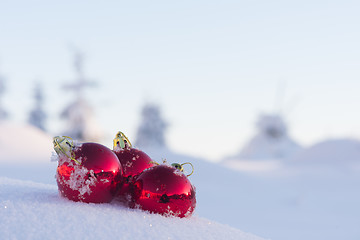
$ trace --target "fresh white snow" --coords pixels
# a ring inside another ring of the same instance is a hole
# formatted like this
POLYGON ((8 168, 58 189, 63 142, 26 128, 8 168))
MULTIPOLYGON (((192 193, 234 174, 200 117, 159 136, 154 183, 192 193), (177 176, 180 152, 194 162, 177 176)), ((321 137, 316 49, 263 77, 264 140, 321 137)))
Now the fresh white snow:
POLYGON ((46 162, 51 155, 52 143, 52 137, 35 127, 30 125, 22 124, 18 124, 10 122, 4 121, 0 121, 0 163, 14 163, 35 162, 37 163, 42 162, 46 162))
POLYGON ((291 158, 292 160, 298 162, 322 164, 340 164, 346 165, 354 161, 360 162, 360 141, 355 139, 345 138, 341 139, 328 139, 320 142, 300 152, 291 158))

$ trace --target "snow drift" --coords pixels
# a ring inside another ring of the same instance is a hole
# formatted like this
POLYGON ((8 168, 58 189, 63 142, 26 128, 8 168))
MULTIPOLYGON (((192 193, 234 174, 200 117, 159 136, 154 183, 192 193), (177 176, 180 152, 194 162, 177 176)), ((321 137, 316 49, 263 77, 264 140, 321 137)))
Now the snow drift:
POLYGON ((303 150, 293 157, 292 161, 299 161, 304 163, 323 164, 344 164, 352 162, 360 162, 360 141, 355 139, 329 139, 315 144, 303 150))
POLYGON ((38 162, 45 162, 49 159, 52 148, 52 137, 48 135, 44 132, 36 127, 29 125, 21 125, 8 122, 0 122, 0 163, 5 162, 10 163, 38 162))

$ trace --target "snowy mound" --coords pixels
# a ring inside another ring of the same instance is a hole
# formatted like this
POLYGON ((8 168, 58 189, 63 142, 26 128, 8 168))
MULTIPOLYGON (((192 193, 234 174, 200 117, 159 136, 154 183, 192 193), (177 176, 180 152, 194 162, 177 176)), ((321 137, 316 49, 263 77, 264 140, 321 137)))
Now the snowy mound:
POLYGON ((18 125, 13 123, 5 122, 0 122, 0 162, 9 162, 13 163, 18 162, 38 162, 48 160, 51 154, 52 148, 52 138, 48 135, 42 131, 30 125, 18 125))
POLYGON ((190 218, 169 218, 135 209, 129 209, 118 203, 104 204, 89 204, 70 201, 59 197, 56 186, 52 185, 29 182, 0 177, 0 233, 1 239, 115 239, 224 239, 251 240, 261 240, 262 238, 243 232, 234 228, 194 216, 190 218))
POLYGON ((326 140, 316 144, 304 150, 294 157, 294 160, 299 161, 317 163, 337 163, 352 162, 356 161, 360 162, 360 141, 353 139, 334 139, 330 140, 326 140))

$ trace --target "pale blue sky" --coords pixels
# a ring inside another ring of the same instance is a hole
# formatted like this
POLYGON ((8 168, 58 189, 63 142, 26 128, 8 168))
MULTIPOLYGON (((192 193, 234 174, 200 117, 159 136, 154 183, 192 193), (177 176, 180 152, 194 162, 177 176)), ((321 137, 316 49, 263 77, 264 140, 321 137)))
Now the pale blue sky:
POLYGON ((56 116, 74 95, 59 90, 61 84, 74 78, 72 53, 69 46, 76 46, 86 54, 85 75, 98 80, 98 88, 86 90, 87 97, 96 108, 99 125, 111 136, 118 130, 124 130, 130 138, 134 138, 139 120, 140 107, 148 100, 161 104, 164 118, 170 123, 167 138, 172 149, 214 160, 235 153, 254 133, 254 123, 259 113, 275 111, 281 106, 290 125, 291 135, 302 144, 309 145, 326 138, 343 137, 360 137, 360 115, 359 111, 360 95, 360 2, 356 1, 139 1, 8 1, 0 0, 0 73, 8 78, 8 91, 3 101, 15 121, 24 121, 31 105, 33 84, 36 79, 41 80, 46 88, 47 108, 50 116, 48 127, 54 132, 61 127, 56 116), (286 82, 285 93, 280 105, 275 99, 279 83, 286 82))

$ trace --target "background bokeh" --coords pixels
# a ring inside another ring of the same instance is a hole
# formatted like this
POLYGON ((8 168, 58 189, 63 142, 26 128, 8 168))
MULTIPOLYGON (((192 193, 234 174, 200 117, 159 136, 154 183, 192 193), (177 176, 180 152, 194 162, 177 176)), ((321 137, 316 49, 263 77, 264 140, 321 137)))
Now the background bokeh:
POLYGON ((360 138, 360 115, 356 108, 360 100, 360 56, 360 33, 356 30, 360 22, 360 3, 356 1, 198 1, 62 1, 18 1, 0 1, 0 73, 7 78, 7 91, 2 98, 2 105, 10 112, 12 121, 25 122, 31 109, 34 84, 39 81, 43 84, 46 102, 45 109, 48 114, 47 128, 51 134, 59 134, 64 127, 59 119, 59 114, 74 96, 72 92, 62 90, 62 85, 73 81, 76 76, 73 66, 74 52, 81 51, 84 56, 84 74, 97 82, 96 87, 86 89, 85 96, 95 109, 98 124, 110 139, 119 129, 134 137, 140 120, 140 109, 147 101, 160 105, 164 119, 170 124, 166 136, 169 146, 176 151, 186 153, 215 161, 238 151, 255 132, 254 123, 261 112, 273 113, 279 111, 289 124, 290 134, 302 144, 308 146, 324 139, 343 137, 360 138))

